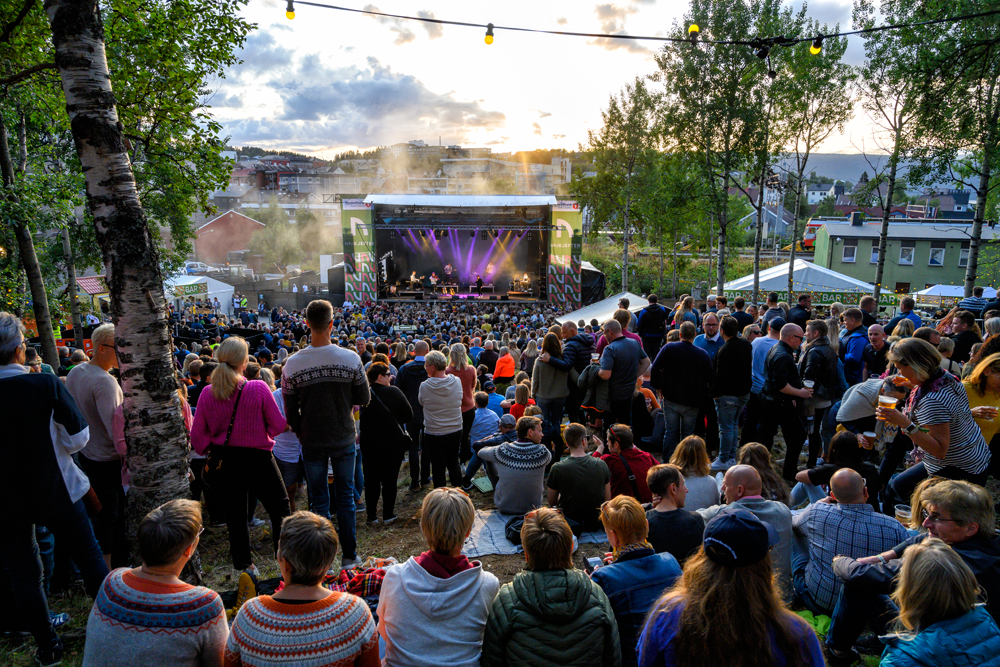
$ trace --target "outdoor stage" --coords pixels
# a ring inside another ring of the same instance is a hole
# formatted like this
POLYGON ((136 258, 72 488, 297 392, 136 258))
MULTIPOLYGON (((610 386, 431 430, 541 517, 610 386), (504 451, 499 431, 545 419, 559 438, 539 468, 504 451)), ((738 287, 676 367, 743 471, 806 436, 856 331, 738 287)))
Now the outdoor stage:
POLYGON ((573 308, 580 302, 580 278, 581 214, 576 201, 561 201, 550 195, 500 195, 478 196, 435 195, 369 195, 363 199, 342 198, 345 265, 345 293, 353 302, 367 299, 393 302, 474 300, 478 301, 559 302, 573 308))

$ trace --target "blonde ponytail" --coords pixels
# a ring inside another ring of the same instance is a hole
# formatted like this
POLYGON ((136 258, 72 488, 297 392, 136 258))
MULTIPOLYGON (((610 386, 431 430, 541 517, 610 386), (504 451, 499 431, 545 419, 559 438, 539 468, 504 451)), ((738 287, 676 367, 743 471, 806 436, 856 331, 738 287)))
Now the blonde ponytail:
POLYGON ((216 349, 216 357, 219 363, 211 376, 211 387, 214 398, 222 401, 228 400, 233 394, 243 376, 239 369, 248 359, 248 347, 246 342, 242 337, 232 336, 223 341, 216 349))

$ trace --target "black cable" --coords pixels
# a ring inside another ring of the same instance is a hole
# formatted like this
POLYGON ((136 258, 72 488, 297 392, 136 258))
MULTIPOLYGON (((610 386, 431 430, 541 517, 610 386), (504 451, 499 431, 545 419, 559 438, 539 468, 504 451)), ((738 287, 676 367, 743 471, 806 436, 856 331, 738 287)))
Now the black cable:
MULTIPOLYGON (((794 38, 784 36, 746 40, 711 40, 618 34, 544 30, 519 27, 493 25, 493 30, 502 30, 564 36, 568 36, 681 43, 721 45, 740 45, 755 46, 765 43, 775 46, 789 46, 808 41, 813 41, 817 36, 794 38)), ((898 29, 964 21, 996 15, 1000 15, 1000 8, 974 14, 948 17, 913 23, 883 25, 852 31, 821 35, 824 39, 871 33, 898 29)), ((489 24, 481 24, 415 16, 399 15, 369 10, 344 7, 303 0, 292 0, 297 4, 376 16, 444 25, 452 25, 464 27, 488 28, 489 24)))

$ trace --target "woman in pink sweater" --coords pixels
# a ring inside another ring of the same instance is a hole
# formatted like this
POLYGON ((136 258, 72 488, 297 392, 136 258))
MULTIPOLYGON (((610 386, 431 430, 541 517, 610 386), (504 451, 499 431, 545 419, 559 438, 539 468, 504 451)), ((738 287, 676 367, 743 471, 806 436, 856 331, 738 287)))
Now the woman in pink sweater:
POLYGON ((233 565, 236 570, 247 570, 256 578, 258 574, 252 560, 247 521, 248 494, 252 493, 263 505, 271 520, 273 546, 277 549, 282 520, 290 514, 286 490, 272 453, 273 437, 287 430, 287 423, 278 408, 266 383, 258 380, 248 381, 242 375, 249 361, 247 344, 243 338, 232 336, 222 342, 215 352, 220 365, 212 373, 210 386, 200 396, 191 435, 192 448, 199 454, 206 454, 210 447, 223 447, 226 443, 220 481, 233 565))

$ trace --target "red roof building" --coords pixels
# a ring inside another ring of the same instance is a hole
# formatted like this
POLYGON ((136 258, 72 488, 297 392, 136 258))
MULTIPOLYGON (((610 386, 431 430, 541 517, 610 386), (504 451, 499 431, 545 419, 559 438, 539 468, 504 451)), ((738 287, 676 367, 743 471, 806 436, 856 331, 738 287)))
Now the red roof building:
POLYGON ((194 252, 197 260, 209 264, 223 264, 227 262, 227 253, 231 251, 240 251, 248 249, 250 236, 256 231, 265 227, 264 224, 238 212, 230 210, 208 222, 195 231, 194 252))

